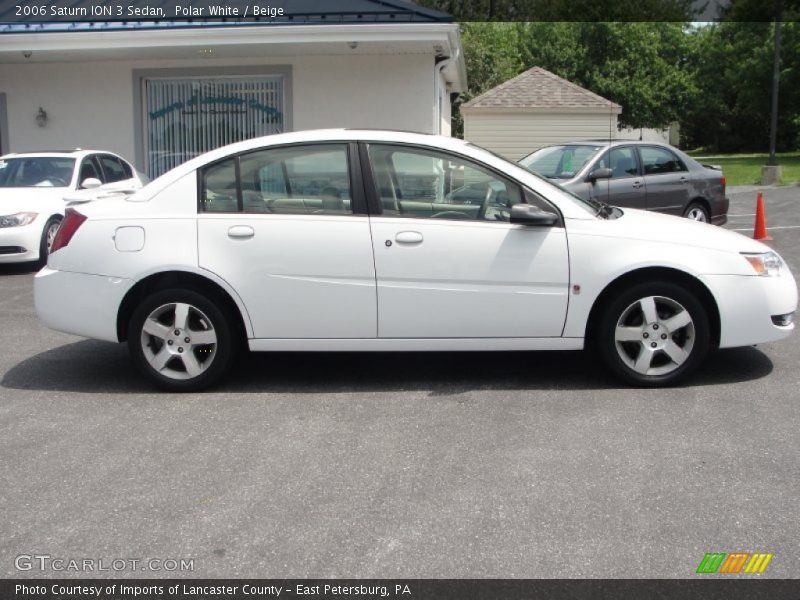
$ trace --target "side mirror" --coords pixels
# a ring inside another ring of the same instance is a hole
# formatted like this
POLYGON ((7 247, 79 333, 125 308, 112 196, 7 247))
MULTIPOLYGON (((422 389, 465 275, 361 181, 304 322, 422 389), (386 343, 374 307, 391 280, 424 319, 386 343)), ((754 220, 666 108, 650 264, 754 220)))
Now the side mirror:
POLYGON ((513 224, 518 224, 530 226, 552 226, 557 224, 558 220, 558 216, 549 212, 543 211, 535 206, 528 204, 519 203, 511 206, 510 221, 513 224))
POLYGON ((608 168, 601 168, 593 171, 588 175, 588 180, 593 183, 599 179, 608 179, 612 177, 612 170, 608 168))
POLYGON ((91 177, 90 178, 84 179, 81 184, 81 189, 94 189, 102 185, 102 183, 99 179, 91 177))

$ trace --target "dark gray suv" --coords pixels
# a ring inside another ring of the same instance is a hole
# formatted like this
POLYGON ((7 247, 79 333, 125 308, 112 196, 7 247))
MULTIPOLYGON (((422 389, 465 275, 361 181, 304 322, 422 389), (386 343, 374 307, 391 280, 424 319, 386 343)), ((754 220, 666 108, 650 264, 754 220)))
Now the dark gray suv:
POLYGON ((582 198, 598 200, 612 205, 657 211, 721 225, 727 222, 728 200, 725 194, 725 178, 720 168, 699 163, 684 153, 666 144, 624 140, 611 141, 582 141, 542 148, 523 158, 518 162, 530 171, 551 179, 582 198))

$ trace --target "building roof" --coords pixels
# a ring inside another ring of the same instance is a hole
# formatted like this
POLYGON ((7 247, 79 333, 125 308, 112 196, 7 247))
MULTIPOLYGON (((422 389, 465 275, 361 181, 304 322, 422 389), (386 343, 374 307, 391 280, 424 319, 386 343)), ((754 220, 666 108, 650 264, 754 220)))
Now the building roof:
POLYGON ((150 10, 142 17, 131 17, 124 11, 120 17, 113 9, 109 14, 92 15, 91 7, 98 2, 90 0, 73 0, 69 5, 72 16, 55 16, 20 18, 15 16, 13 3, 0 3, 0 33, 19 33, 109 30, 151 28, 184 28, 188 27, 252 25, 256 24, 277 26, 286 25, 380 23, 400 23, 409 22, 422 23, 453 22, 453 16, 420 6, 408 0, 295 0, 280 7, 283 12, 281 16, 253 17, 250 10, 248 18, 243 18, 247 5, 253 3, 246 0, 228 0, 225 5, 232 8, 237 7, 239 16, 225 16, 218 11, 209 8, 221 4, 216 0, 152 0, 147 3, 150 10), (202 12, 192 18, 176 16, 176 3, 186 7, 202 8, 202 12))
POLYGON ((495 87, 465 103, 461 108, 469 110, 474 109, 572 109, 587 109, 591 111, 610 111, 618 114, 622 110, 621 106, 550 72, 540 67, 534 67, 495 87))

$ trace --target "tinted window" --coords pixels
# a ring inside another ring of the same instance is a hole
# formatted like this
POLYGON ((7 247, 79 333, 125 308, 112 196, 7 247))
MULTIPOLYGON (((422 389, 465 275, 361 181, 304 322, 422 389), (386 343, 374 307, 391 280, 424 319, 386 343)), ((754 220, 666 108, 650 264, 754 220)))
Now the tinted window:
POLYGON ((268 149, 241 155, 240 160, 241 187, 244 212, 256 213, 305 214, 352 214, 351 195, 347 146, 343 144, 321 144, 268 149))
POLYGON ((133 169, 131 165, 124 160, 118 159, 124 173, 124 179, 129 179, 133 177, 133 169))
POLYGON ((105 180, 107 183, 121 181, 129 178, 126 174, 126 170, 117 158, 110 155, 101 155, 98 157, 105 175, 105 180))
POLYGON ((668 173, 687 170, 685 166, 675 154, 664 148, 649 146, 641 146, 640 151, 645 175, 668 173))
POLYGON ((0 187, 33 187, 37 186, 52 187, 65 187, 70 184, 76 159, 57 157, 27 157, 25 158, 10 158, 0 160, 0 187))
POLYGON ((598 145, 568 145, 543 148, 524 158, 519 162, 523 166, 533 172, 549 178, 562 179, 572 179, 603 147, 598 145))
POLYGON ((102 182, 103 178, 102 173, 99 168, 93 157, 90 156, 83 159, 81 166, 78 183, 80 187, 84 181, 89 178, 95 178, 102 182))
POLYGON ((521 194, 518 186, 500 177, 489 170, 463 159, 425 149, 374 144, 368 147, 376 186, 384 215, 390 216, 501 221, 509 221, 511 205, 521 202, 521 194))
POLYGON ((209 212, 238 212, 235 160, 235 157, 207 166, 202 172, 201 195, 201 202, 202 210, 209 212))
POLYGON ((615 178, 634 176, 638 175, 638 169, 636 160, 635 151, 632 147, 613 148, 598 161, 597 168, 610 168, 612 171, 612 177, 615 178))

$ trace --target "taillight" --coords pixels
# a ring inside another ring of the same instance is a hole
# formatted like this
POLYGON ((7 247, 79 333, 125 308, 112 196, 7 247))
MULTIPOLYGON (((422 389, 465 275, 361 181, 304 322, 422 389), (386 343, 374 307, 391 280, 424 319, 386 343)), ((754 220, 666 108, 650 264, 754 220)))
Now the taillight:
POLYGON ((74 235, 82 224, 87 220, 86 216, 71 208, 67 208, 65 212, 65 217, 60 226, 52 243, 50 251, 52 253, 68 245, 74 235))
POLYGON ((726 178, 723 174, 720 179, 720 183, 724 192, 726 185, 726 178))

